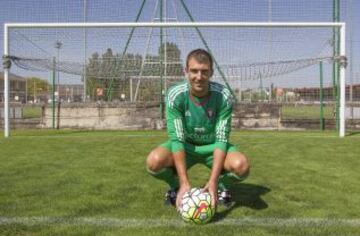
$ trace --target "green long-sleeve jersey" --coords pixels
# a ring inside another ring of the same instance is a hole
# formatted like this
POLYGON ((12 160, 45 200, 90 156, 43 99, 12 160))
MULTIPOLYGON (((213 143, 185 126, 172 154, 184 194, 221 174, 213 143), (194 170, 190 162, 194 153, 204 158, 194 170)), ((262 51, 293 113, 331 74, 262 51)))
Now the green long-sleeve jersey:
POLYGON ((188 82, 184 82, 170 88, 166 98, 166 114, 168 134, 172 142, 172 151, 176 152, 180 150, 184 150, 185 141, 194 145, 200 145, 215 144, 216 147, 226 152, 227 145, 231 128, 231 120, 233 99, 229 90, 219 83, 213 82, 209 82, 209 96, 202 98, 198 98, 190 94, 190 87, 188 82))

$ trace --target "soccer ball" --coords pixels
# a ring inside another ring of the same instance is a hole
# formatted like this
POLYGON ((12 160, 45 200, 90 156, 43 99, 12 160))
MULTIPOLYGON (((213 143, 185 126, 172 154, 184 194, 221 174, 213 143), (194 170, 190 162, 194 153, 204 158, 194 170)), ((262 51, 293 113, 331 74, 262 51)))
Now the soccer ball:
POLYGON ((180 215, 184 221, 197 224, 204 224, 210 221, 214 214, 216 210, 211 207, 211 195, 207 192, 202 193, 200 188, 192 188, 191 190, 185 193, 182 199, 181 204, 179 210, 180 215))

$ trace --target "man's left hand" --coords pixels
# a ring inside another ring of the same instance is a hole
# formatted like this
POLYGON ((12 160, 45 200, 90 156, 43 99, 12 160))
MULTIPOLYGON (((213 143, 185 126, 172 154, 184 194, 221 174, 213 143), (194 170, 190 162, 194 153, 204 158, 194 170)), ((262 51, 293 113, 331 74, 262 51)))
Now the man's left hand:
POLYGON ((217 203, 217 182, 213 181, 209 181, 204 187, 202 190, 202 192, 209 192, 209 193, 211 196, 211 204, 212 208, 214 208, 215 210, 217 203))

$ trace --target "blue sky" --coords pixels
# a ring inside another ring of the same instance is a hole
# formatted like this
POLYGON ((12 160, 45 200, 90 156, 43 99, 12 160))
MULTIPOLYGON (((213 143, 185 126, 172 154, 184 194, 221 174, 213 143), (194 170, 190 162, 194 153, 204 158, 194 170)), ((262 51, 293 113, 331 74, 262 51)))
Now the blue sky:
MULTIPOLYGON (((85 2, 87 7, 86 12, 86 20, 89 22, 121 22, 126 21, 133 22, 140 7, 142 0, 120 0, 116 1, 112 0, 1 0, 0 17, 0 51, 3 51, 3 23, 8 22, 84 22, 84 8, 85 2)), ((184 0, 196 21, 332 21, 332 0, 221 0, 184 0)), ((350 43, 350 39, 352 39, 353 56, 352 61, 354 65, 352 69, 355 80, 360 82, 360 54, 360 34, 358 25, 360 24, 360 1, 356 0, 341 0, 341 21, 347 22, 347 53, 349 57, 350 43)), ((150 21, 155 6, 156 0, 147 0, 140 21, 150 21)), ((174 8, 179 9, 181 8, 180 0, 167 0, 167 11, 168 17, 173 19, 175 16, 174 8)), ((75 83, 80 82, 78 78, 73 76, 63 75, 64 83, 75 83)), ((179 21, 189 21, 185 11, 178 11, 176 15, 179 21)), ((28 71, 14 70, 14 71, 23 75, 27 75, 33 73, 28 71)), ((347 72, 348 82, 350 77, 350 71, 348 68, 347 72)), ((56 50, 51 48, 50 53, 56 54, 56 50)), ((64 44, 64 55, 66 49, 64 44)), ((261 53, 261 51, 255 52, 252 53, 261 53)))

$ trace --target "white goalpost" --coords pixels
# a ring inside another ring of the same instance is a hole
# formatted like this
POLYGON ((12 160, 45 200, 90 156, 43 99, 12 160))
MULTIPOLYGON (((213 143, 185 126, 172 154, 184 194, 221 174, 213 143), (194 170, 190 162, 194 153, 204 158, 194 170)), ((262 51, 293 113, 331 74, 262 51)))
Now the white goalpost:
MULTIPOLYGON (((157 29, 195 29, 193 35, 187 34, 192 37, 200 35, 202 42, 207 47, 206 43, 199 32, 210 28, 223 29, 252 29, 256 28, 261 29, 291 29, 293 30, 311 28, 330 29, 328 30, 339 29, 339 51, 336 59, 339 63, 339 137, 345 136, 345 78, 345 23, 339 22, 122 22, 120 23, 8 23, 4 24, 4 60, 10 62, 9 57, 13 56, 11 52, 11 34, 12 30, 40 29, 96 29, 136 29, 140 28, 157 29)), ((298 67, 305 67, 304 62, 300 60, 295 62, 289 61, 276 62, 280 65, 275 72, 269 72, 268 67, 264 67, 261 63, 250 63, 247 70, 237 72, 241 66, 233 67, 233 65, 223 67, 225 72, 221 71, 221 63, 222 57, 214 64, 218 71, 217 77, 224 78, 228 76, 237 79, 244 77, 260 78, 262 86, 262 76, 267 73, 269 77, 282 73, 282 65, 286 65, 289 71, 294 70, 298 67), (258 71, 254 72, 253 67, 261 67, 258 71), (291 67, 291 63, 297 63, 297 67, 291 67), (232 73, 236 73, 235 77, 232 73)), ((10 66, 9 64, 4 63, 4 137, 10 137, 10 115, 9 111, 10 97, 9 82, 10 66)), ((167 66, 171 63, 166 61, 167 56, 166 43, 165 46, 165 75, 167 66)), ((85 64, 83 67, 78 69, 79 73, 87 73, 85 64)), ((142 61, 141 68, 143 68, 146 57, 145 53, 140 61, 142 61)), ((150 77, 141 71, 139 78, 147 76, 150 77)), ((307 63, 314 65, 315 62, 307 60, 307 63)), ((226 86, 232 86, 232 83, 225 82, 226 86)), ((191 44, 191 40, 188 42, 182 42, 182 44, 191 44)), ((136 90, 134 98, 138 95, 138 90, 136 90)), ((139 37, 146 37, 146 34, 138 36, 139 37)), ((87 45, 91 43, 86 41, 87 45)), ((320 61, 324 59, 316 59, 320 61)), ((132 93, 132 85, 131 87, 131 95, 132 93)), ((214 41, 219 40, 215 38, 214 41)), ((191 47, 192 45, 186 46, 191 47)), ((85 88, 84 93, 86 94, 85 88)))

